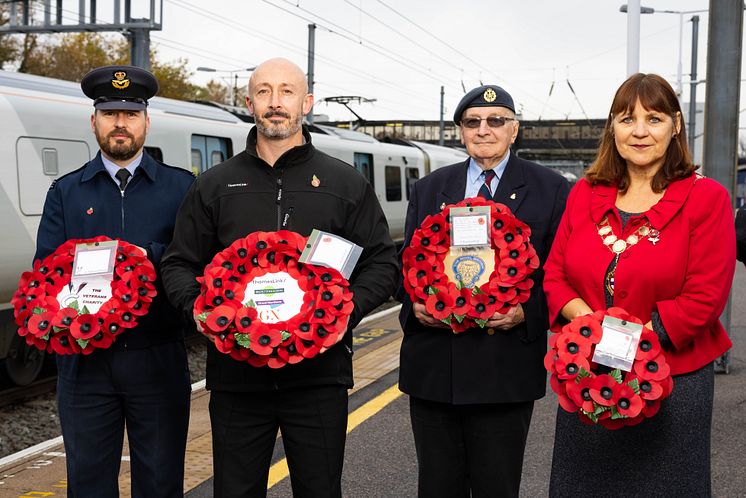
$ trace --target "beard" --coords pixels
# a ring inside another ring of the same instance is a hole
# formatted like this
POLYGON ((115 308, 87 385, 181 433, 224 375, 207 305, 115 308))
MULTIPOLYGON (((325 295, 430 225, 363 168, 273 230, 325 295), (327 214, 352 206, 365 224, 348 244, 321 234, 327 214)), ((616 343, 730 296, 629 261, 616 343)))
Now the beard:
POLYGON ((259 132, 265 137, 269 139, 278 140, 286 139, 296 134, 301 129, 302 117, 302 113, 300 112, 294 116, 288 113, 281 111, 267 111, 261 117, 256 119, 255 123, 259 132), (274 123, 269 119, 274 116, 279 116, 287 119, 287 123, 274 123))
POLYGON ((128 160, 136 156, 143 147, 145 139, 144 135, 137 137, 127 131, 120 129, 115 129, 107 135, 102 135, 96 127, 95 134, 98 143, 102 151, 113 160, 122 161, 128 160), (121 135, 126 135, 130 140, 123 140, 120 138, 113 138, 114 134, 121 135))

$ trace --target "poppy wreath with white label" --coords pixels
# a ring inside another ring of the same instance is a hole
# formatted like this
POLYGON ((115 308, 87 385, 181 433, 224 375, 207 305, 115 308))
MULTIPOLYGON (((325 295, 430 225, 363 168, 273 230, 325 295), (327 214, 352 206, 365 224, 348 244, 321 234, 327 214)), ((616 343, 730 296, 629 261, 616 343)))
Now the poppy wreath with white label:
POLYGON ((528 276, 539 267, 539 257, 530 242, 531 229, 527 225, 516 218, 507 206, 477 197, 446 206, 440 212, 426 217, 415 231, 409 245, 404 251, 402 257, 404 287, 413 303, 424 304, 428 313, 449 326, 456 334, 475 327, 483 327, 495 312, 506 313, 510 308, 528 300, 534 283, 528 276), (488 283, 470 288, 460 282, 452 282, 445 272, 444 259, 450 248, 450 210, 457 207, 490 206, 490 243, 494 253, 494 271, 489 275, 488 283))
POLYGON ((236 241, 214 257, 197 280, 201 283, 201 292, 194 304, 194 316, 201 324, 205 335, 212 340, 218 350, 239 361, 244 361, 256 367, 280 368, 313 357, 335 344, 346 330, 354 306, 348 282, 337 270, 316 265, 300 263, 299 259, 308 239, 292 231, 273 232, 255 232, 236 241), (271 288, 255 290, 266 294, 247 295, 247 290, 254 280, 274 275, 289 276, 303 295, 297 312, 284 318, 272 312, 272 304, 262 304, 256 296, 281 294, 275 301, 283 301, 283 294, 288 290, 271 288))
POLYGON ((156 293, 155 282, 156 274, 152 264, 139 248, 120 239, 117 245, 113 278, 111 282, 111 297, 93 314, 75 299, 62 304, 57 299, 63 290, 72 296, 83 289, 71 289, 72 268, 77 244, 93 244, 113 240, 103 235, 88 239, 70 239, 45 258, 34 262, 33 270, 22 274, 16 291, 11 300, 19 335, 25 338, 27 344, 52 353, 63 354, 89 354, 96 350, 109 348, 121 333, 136 326, 138 317, 146 314, 156 293))
POLYGON ((628 372, 599 365, 592 361, 596 346, 603 336, 602 323, 606 315, 642 325, 640 319, 617 307, 601 310, 589 315, 579 316, 563 327, 559 333, 551 335, 549 341, 550 348, 545 357, 544 364, 551 375, 550 386, 558 396, 560 407, 571 413, 577 413, 581 421, 588 424, 598 424, 610 429, 636 425, 659 412, 660 402, 672 392, 673 384, 670 369, 656 333, 648 328, 643 327, 632 369, 628 372))

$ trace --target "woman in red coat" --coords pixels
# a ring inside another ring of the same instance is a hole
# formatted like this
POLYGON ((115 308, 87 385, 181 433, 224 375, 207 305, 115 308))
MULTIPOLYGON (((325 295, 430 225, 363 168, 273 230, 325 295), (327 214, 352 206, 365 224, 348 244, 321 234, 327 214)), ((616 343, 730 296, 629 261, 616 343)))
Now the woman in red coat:
POLYGON ((581 424, 577 416, 558 409, 550 496, 710 496, 710 438, 714 380, 713 361, 732 345, 718 319, 725 305, 735 269, 735 241, 732 204, 728 193, 719 183, 696 174, 687 146, 680 106, 672 87, 661 77, 653 74, 635 74, 622 84, 615 95, 595 162, 572 191, 545 268, 544 286, 548 301, 551 329, 557 331, 572 318, 615 305, 644 320, 659 336, 674 378, 674 389, 655 416, 639 425, 615 430, 581 424))

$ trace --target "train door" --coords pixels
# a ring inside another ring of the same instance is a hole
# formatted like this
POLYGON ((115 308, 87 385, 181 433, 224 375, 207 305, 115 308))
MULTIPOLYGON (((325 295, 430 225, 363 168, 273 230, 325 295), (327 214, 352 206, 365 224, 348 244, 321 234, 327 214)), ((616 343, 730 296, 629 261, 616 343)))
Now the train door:
POLYGON ((191 162, 192 172, 197 175, 205 171, 213 166, 222 162, 232 155, 230 143, 230 139, 222 137, 217 137, 193 134, 191 138, 191 162))

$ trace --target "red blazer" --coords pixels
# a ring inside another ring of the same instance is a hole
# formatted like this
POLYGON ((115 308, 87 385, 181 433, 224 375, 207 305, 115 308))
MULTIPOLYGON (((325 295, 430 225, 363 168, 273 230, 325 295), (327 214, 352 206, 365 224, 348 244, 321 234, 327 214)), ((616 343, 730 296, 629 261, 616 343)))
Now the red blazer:
MULTIPOLYGON (((735 236, 732 205, 727 191, 717 182, 697 175, 692 176, 669 185, 660 201, 645 213, 629 220, 621 238, 625 238, 647 219, 652 227, 660 231, 659 240, 655 245, 645 238, 620 255, 616 270, 614 303, 647 322, 651 319, 651 312, 657 309, 673 346, 667 355, 673 374, 681 374, 693 371, 711 362, 730 348, 732 344, 719 320, 727 300, 735 269, 735 236)), ((547 297, 551 330, 557 332, 566 321, 560 315, 561 308, 574 298, 580 297, 594 310, 606 308, 603 283, 606 271, 614 255, 601 241, 596 226, 606 214, 616 235, 621 233, 621 222, 615 204, 618 188, 603 185, 591 186, 584 178, 573 188, 545 267, 544 287, 547 297)))

